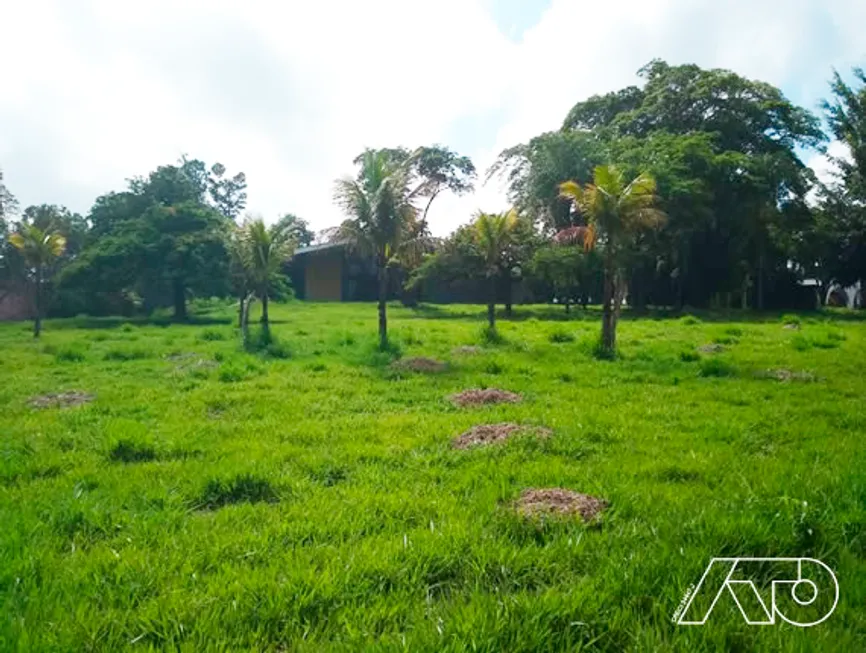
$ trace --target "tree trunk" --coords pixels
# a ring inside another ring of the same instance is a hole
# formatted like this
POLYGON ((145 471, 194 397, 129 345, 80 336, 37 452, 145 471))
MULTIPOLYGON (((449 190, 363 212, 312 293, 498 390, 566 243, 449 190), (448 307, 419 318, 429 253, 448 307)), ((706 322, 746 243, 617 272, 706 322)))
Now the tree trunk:
POLYGON ((178 321, 185 321, 187 317, 185 291, 185 285, 182 278, 174 278, 172 283, 173 287, 173 295, 174 319, 178 321))
POLYGON ((506 317, 510 318, 512 317, 513 299, 513 281, 509 272, 507 272, 504 279, 505 303, 505 313, 506 317))
POLYGON ((34 297, 35 309, 34 332, 34 338, 38 338, 41 334, 42 324, 42 280, 43 272, 41 266, 38 266, 36 273, 36 285, 34 297))
POLYGON ((239 294, 238 326, 241 329, 244 325, 244 304, 246 300, 246 293, 239 294))
POLYGON ((566 314, 570 314, 571 312, 571 307, 570 298, 566 297, 565 302, 565 310, 566 314))
POLYGON ((602 306, 602 334, 601 345, 603 353, 607 355, 611 355, 615 348, 615 330, 613 306, 615 291, 615 285, 614 274, 612 270, 608 269, 605 273, 602 306))
POLYGON ((254 297, 253 293, 250 293, 241 299, 241 309, 240 326, 242 334, 242 338, 244 347, 248 346, 249 338, 249 310, 254 297))
POLYGON ((490 331, 495 331, 495 309, 497 285, 495 276, 491 276, 489 282, 489 293, 487 310, 488 324, 490 331))
POLYGON ((385 350, 388 346, 386 305, 387 295, 387 268, 380 261, 378 272, 378 320, 379 346, 381 350, 385 350))
POLYGON ((265 329, 269 329, 269 299, 267 291, 264 291, 261 298, 262 304, 261 323, 265 329))

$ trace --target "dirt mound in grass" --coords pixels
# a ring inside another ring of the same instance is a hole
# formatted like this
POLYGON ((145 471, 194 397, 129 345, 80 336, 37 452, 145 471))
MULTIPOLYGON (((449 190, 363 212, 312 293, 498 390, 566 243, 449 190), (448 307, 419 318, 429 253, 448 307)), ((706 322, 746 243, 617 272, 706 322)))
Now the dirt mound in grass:
POLYGON ((482 347, 469 345, 460 346, 453 349, 452 353, 456 355, 475 355, 480 354, 484 351, 482 347))
POLYGON ((76 406, 88 403, 94 400, 95 396, 91 394, 79 391, 67 391, 69 392, 52 393, 31 397, 28 402, 31 407, 36 408, 69 407, 76 406))
POLYGON ((808 382, 816 381, 815 375, 809 372, 799 371, 794 371, 783 368, 766 370, 757 374, 761 378, 774 379, 781 382, 789 382, 793 381, 808 382))
POLYGON ((391 364, 391 368, 398 371, 410 371, 426 373, 436 373, 444 371, 447 369, 446 363, 434 359, 422 357, 415 357, 413 358, 401 359, 391 364))
POLYGON ((450 396, 449 400, 456 405, 461 407, 502 403, 517 403, 522 401, 522 396, 518 394, 507 391, 490 388, 488 389, 474 389, 466 390, 450 396))
POLYGON ((526 426, 513 423, 499 423, 492 424, 477 425, 453 440, 452 446, 457 449, 466 449, 478 446, 485 446, 500 443, 513 436, 524 434, 533 434, 538 437, 547 437, 551 434, 550 430, 542 427, 526 426))
POLYGON ((543 515, 572 516, 577 514, 586 522, 596 519, 599 515, 609 504, 607 500, 561 488, 550 488, 546 489, 528 489, 523 492, 516 503, 516 509, 519 514, 528 517, 543 515))
POLYGON ((721 353, 725 351, 724 345, 712 343, 714 344, 708 344, 698 347, 697 350, 701 353, 708 354, 712 354, 721 353))

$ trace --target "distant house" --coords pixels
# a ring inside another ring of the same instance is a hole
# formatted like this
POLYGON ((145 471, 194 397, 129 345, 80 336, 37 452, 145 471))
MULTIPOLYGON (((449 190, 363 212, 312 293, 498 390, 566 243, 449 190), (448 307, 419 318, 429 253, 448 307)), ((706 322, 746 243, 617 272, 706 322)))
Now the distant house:
POLYGON ((314 245, 297 249, 290 265, 290 274, 295 293, 298 298, 311 301, 374 301, 377 296, 377 273, 375 263, 370 257, 363 257, 351 252, 343 242, 314 245))

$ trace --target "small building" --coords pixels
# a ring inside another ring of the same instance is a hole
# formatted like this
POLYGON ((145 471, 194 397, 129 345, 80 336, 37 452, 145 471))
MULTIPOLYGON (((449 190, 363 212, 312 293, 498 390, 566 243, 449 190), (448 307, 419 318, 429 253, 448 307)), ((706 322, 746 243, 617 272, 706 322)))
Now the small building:
POLYGON ((336 242, 309 246, 297 249, 290 265, 289 271, 296 296, 300 299, 312 301, 374 301, 377 296, 377 273, 375 262, 369 257, 363 257, 350 251, 345 243, 336 242))

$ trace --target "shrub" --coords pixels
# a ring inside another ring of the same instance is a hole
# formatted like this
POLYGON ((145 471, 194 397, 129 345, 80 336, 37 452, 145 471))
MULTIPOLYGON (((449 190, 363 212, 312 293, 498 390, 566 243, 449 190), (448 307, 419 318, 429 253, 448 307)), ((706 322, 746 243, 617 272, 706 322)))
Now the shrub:
POLYGON ((738 340, 737 338, 727 335, 718 336, 713 339, 714 343, 725 345, 730 345, 737 344, 738 340))
POLYGON ((799 316, 792 314, 785 314, 781 316, 780 321, 785 325, 795 325, 799 326, 801 323, 801 319, 799 316))
POLYGON ((701 361, 699 374, 703 377, 726 377, 735 376, 737 373, 736 367, 732 364, 720 358, 710 358, 701 361))
POLYGON ((701 323, 700 319, 692 315, 686 315, 681 318, 681 323, 684 325, 696 325, 701 323))
POLYGON ((731 336, 737 337, 741 337, 743 334, 743 330, 738 327, 729 327, 725 329, 724 333, 731 336))
POLYGON ((680 352, 680 360, 683 362, 696 362, 701 360, 700 354, 694 351, 687 350, 680 352))

